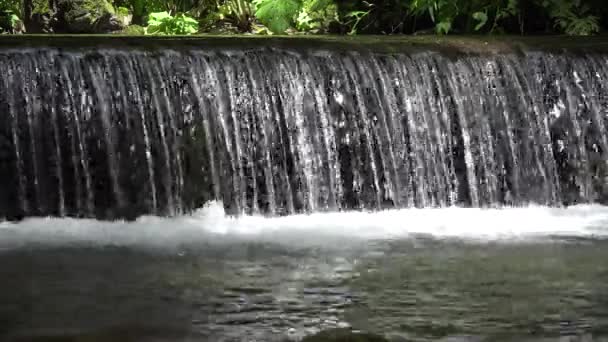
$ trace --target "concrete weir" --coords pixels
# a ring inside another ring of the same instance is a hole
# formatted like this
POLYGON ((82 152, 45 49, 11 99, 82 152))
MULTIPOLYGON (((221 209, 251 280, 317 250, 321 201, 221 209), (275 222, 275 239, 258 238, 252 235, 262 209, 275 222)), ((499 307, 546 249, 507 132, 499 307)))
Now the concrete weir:
POLYGON ((133 218, 143 215, 171 216, 190 212, 211 201, 220 201, 228 213, 279 216, 302 213, 462 206, 481 208, 536 204, 555 207, 586 203, 605 203, 608 199, 608 115, 608 41, 604 38, 512 37, 381 37, 219 37, 39 36, 0 37, 0 130, 0 218, 15 219, 34 216, 66 216, 104 219, 133 218))

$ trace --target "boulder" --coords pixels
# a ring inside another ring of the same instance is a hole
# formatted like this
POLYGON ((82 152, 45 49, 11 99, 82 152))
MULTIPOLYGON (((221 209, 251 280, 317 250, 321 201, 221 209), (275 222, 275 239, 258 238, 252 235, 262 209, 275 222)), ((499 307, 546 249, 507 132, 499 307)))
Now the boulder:
POLYGON ((122 21, 115 14, 113 6, 106 0, 57 0, 59 13, 61 17, 65 31, 71 33, 105 33, 119 31, 123 29, 122 21))
POLYGON ((27 33, 53 33, 53 28, 56 24, 56 6, 55 1, 47 0, 24 0, 24 20, 27 33))
POLYGON ((124 27, 123 21, 116 15, 113 7, 108 0, 28 0, 25 4, 26 23, 26 28, 29 33, 108 33, 122 30, 124 27))

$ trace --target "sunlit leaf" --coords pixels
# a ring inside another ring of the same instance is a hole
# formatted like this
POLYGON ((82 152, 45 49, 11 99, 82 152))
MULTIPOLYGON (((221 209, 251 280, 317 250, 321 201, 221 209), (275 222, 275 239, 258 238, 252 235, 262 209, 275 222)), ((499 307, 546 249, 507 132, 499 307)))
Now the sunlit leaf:
POLYGON ((257 10, 255 14, 258 19, 274 33, 284 33, 289 28, 293 26, 296 17, 300 10, 302 3, 298 0, 263 0, 258 2, 257 3, 257 10))
POLYGON ((436 27, 436 32, 440 34, 448 34, 451 30, 452 26, 452 22, 450 21, 442 21, 438 23, 437 23, 435 29, 436 27))
POLYGON ((472 14, 473 19, 474 19, 478 21, 478 24, 474 27, 475 31, 479 31, 481 28, 485 26, 488 20, 488 17, 486 13, 482 12, 476 12, 472 14))

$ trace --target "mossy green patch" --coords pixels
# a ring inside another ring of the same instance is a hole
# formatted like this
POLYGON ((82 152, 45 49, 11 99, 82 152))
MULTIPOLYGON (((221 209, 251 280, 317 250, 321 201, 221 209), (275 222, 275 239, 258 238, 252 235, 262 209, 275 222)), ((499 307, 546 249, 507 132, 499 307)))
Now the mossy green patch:
POLYGON ((125 35, 144 35, 145 33, 145 28, 139 25, 129 25, 131 26, 127 26, 120 34, 125 35))
MULTIPOLYGON (((163 36, 87 35, 30 35, 14 36, 8 35, 0 36, 0 47, 34 47, 87 48, 119 47, 157 50, 169 48, 179 50, 223 48, 232 48, 247 49, 268 47, 293 50, 316 51, 322 50, 337 51, 359 51, 381 53, 395 53, 423 51, 435 51, 454 56, 475 54, 479 55, 519 53, 523 51, 542 51, 556 53, 608 53, 608 36, 577 38, 558 36, 520 37, 502 36, 498 37, 480 36, 450 36, 446 37, 430 36, 340 36, 325 35, 311 36, 267 36, 245 35, 213 35, 163 36)), ((134 33, 140 32, 135 28, 134 33)))
POLYGON ((51 10, 48 0, 33 0, 32 3, 32 14, 41 14, 39 15, 49 14, 51 10))
POLYGON ((115 31, 119 28, 120 24, 119 20, 115 17, 115 10, 111 3, 107 0, 59 0, 59 8, 62 12, 65 29, 69 32, 80 33, 89 33, 115 31))
POLYGON ((76 11, 80 12, 84 11, 89 14, 94 18, 98 18, 106 14, 116 14, 113 5, 109 1, 105 0, 60 0, 60 7, 64 8, 67 11, 76 11))

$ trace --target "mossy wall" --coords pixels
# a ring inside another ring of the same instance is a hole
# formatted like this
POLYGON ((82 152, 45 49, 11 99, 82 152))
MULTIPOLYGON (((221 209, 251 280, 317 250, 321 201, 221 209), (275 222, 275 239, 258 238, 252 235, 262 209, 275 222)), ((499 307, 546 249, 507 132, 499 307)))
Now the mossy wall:
POLYGON ((518 53, 522 51, 543 51, 557 53, 563 52, 574 53, 608 53, 608 36, 579 37, 547 36, 522 37, 514 36, 450 36, 446 37, 430 36, 272 36, 237 35, 156 36, 102 35, 30 35, 23 36, 0 35, 0 48, 41 47, 49 47, 73 49, 108 48, 169 49, 209 49, 214 48, 231 49, 276 48, 299 50, 318 50, 373 51, 383 53, 393 53, 419 51, 438 51, 450 55, 477 54, 518 53))

